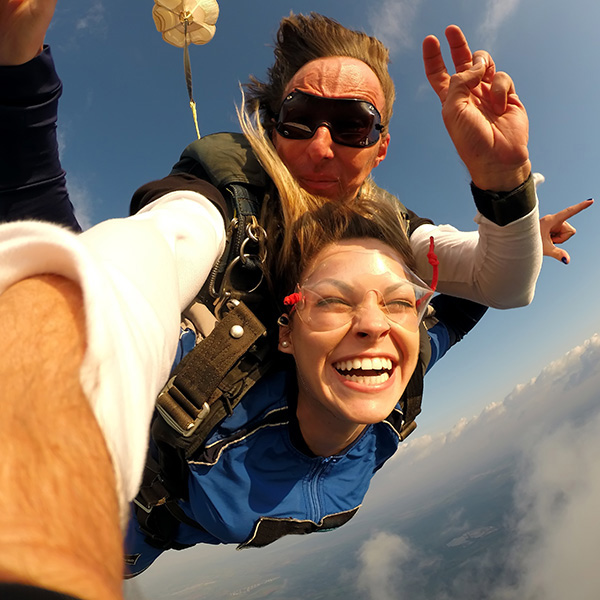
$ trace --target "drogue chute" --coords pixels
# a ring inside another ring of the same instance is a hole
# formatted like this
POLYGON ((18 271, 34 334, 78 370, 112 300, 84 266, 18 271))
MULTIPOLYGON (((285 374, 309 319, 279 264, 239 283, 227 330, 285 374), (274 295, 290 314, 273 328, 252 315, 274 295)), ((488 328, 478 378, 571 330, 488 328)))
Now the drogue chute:
POLYGON ((163 39, 170 44, 184 49, 184 68, 187 88, 197 135, 200 139, 195 102, 193 98, 192 79, 189 52, 189 44, 195 44, 200 45, 208 43, 214 36, 216 29, 215 25, 219 15, 219 7, 216 0, 155 0, 155 5, 153 9, 153 17, 157 30, 162 33, 163 39))

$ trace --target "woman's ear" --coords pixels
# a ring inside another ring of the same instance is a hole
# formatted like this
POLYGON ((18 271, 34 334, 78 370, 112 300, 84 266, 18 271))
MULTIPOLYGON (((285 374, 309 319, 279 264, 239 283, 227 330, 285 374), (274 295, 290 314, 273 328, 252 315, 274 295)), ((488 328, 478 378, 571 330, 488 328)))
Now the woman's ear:
POLYGON ((289 319, 287 315, 283 315, 278 319, 279 329, 279 339, 278 348, 282 353, 289 354, 293 355, 293 345, 290 326, 289 319))

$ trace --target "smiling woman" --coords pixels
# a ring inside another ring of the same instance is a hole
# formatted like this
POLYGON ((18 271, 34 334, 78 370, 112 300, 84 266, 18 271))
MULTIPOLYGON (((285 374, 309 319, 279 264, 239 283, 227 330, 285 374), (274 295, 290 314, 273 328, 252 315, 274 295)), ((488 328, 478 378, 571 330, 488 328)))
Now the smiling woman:
POLYGON ((294 356, 298 375, 298 419, 303 437, 310 449, 317 455, 327 456, 341 451, 358 437, 367 425, 383 421, 392 411, 403 393, 416 366, 419 352, 419 325, 432 291, 422 282, 416 285, 402 259, 387 243, 371 238, 355 238, 328 245, 315 256, 304 274, 289 318, 280 319, 280 351, 294 356))
MULTIPOLYGON (((395 206, 361 198, 348 207, 328 202, 302 216, 294 225, 289 262, 284 261, 286 297, 279 295, 283 313, 279 320, 281 360, 247 393, 229 415, 212 430, 205 441, 183 462, 186 493, 152 509, 150 516, 140 507, 130 522, 125 545, 128 576, 142 572, 167 548, 181 549, 199 543, 235 543, 240 548, 265 546, 284 536, 337 528, 350 520, 361 505, 374 473, 393 455, 417 413, 407 388, 461 336, 442 318, 427 331, 422 325, 423 317, 431 318, 433 311, 426 309, 433 291, 412 273, 413 256, 395 206)), ((483 312, 477 306, 477 313, 463 333, 475 324, 483 312)))

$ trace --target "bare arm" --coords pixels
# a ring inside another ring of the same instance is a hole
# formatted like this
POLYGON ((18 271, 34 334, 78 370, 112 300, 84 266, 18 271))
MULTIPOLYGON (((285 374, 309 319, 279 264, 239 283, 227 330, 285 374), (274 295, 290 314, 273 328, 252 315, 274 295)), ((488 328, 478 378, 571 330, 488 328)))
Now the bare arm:
POLYGON ((54 13, 57 0, 0 0, 0 66, 12 66, 22 64, 32 59, 41 51, 45 35, 54 13))
POLYGON ((128 503, 137 493, 146 452, 149 425, 156 395, 169 373, 178 337, 179 314, 196 293, 225 244, 222 217, 210 202, 197 195, 196 201, 180 198, 178 192, 175 199, 165 199, 138 216, 106 222, 78 235, 45 223, 13 223, 0 226, 0 321, 4 326, 0 350, 1 405, 5 410, 0 425, 0 438, 9 449, 0 465, 0 581, 34 584, 92 600, 119 598, 120 590, 114 585, 123 576, 120 528, 128 516, 128 503), (63 275, 40 275, 51 272, 63 275))
POLYGON ((0 321, 3 325, 3 333, 0 337, 0 404, 3 408, 0 430, 3 452, 0 470, 0 580, 36 585, 89 600, 111 600, 121 597, 122 554, 115 480, 111 461, 101 432, 79 384, 79 369, 85 349, 85 339, 81 292, 74 282, 55 276, 40 276, 14 284, 0 296, 0 321))

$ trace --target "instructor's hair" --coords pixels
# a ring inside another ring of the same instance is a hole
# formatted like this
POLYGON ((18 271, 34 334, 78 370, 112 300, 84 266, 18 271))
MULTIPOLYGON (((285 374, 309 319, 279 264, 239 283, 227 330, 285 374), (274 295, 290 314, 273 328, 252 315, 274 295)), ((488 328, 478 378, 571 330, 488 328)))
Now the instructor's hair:
POLYGON ((275 62, 267 72, 267 81, 263 83, 252 75, 246 86, 246 102, 248 110, 252 113, 259 107, 263 126, 270 134, 273 127, 272 119, 278 114, 287 84, 299 69, 309 62, 316 59, 337 56, 355 58, 367 64, 374 72, 378 78, 382 87, 385 99, 385 107, 382 117, 382 126, 387 127, 391 118, 395 96, 394 85, 388 70, 389 52, 381 41, 362 32, 346 28, 336 21, 312 11, 309 15, 294 14, 282 19, 276 36, 274 52, 275 62))

